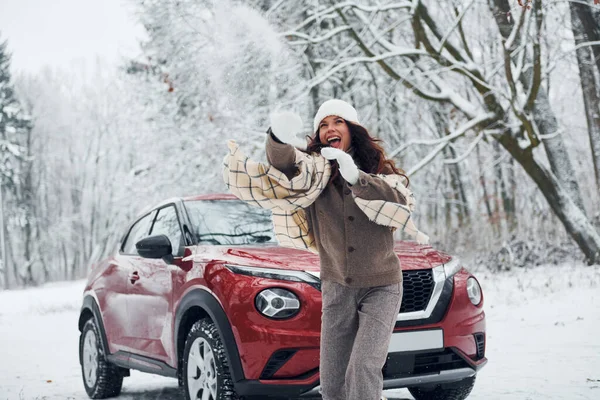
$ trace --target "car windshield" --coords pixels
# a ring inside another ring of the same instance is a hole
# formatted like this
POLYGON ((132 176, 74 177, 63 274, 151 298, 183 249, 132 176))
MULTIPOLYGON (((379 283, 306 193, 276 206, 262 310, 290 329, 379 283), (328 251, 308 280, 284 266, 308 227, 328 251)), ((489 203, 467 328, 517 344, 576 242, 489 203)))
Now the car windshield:
POLYGON ((184 201, 193 227, 193 232, 197 237, 199 244, 226 245, 238 245, 262 243, 276 243, 271 217, 271 211, 252 206, 240 200, 199 200, 195 201, 184 201))

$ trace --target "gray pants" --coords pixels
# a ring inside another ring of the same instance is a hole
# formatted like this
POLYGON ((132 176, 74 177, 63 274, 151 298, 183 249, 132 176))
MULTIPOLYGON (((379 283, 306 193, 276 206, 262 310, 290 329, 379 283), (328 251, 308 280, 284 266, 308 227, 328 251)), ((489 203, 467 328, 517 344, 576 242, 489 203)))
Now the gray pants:
POLYGON ((328 281, 322 281, 323 307, 320 352, 320 383, 323 400, 380 400, 382 394, 383 384, 382 368, 387 358, 388 347, 401 303, 402 295, 402 283, 368 288, 352 288, 328 281))

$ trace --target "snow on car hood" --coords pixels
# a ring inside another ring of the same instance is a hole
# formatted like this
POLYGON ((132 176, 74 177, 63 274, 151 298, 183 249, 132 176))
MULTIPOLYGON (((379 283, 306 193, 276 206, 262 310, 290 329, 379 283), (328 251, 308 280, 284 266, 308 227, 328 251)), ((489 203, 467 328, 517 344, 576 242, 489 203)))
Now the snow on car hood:
POLYGON ((238 265, 305 271, 319 272, 320 268, 319 259, 318 255, 311 252, 277 246, 272 244, 262 244, 264 245, 224 246, 211 246, 197 245, 193 255, 189 257, 196 262, 220 262, 238 265))
MULTIPOLYGON (((187 258, 201 263, 214 262, 219 262, 257 267, 272 268, 316 272, 320 271, 319 256, 311 252, 278 246, 271 244, 235 246, 197 245, 193 255, 187 258)), ((451 257, 428 246, 419 245, 414 242, 399 242, 395 244, 394 249, 400 258, 402 270, 410 270, 429 269, 449 261, 451 257)))
POLYGON ((435 249, 428 245, 420 245, 415 242, 409 241, 397 241, 395 243, 394 250, 401 260, 401 265, 403 270, 416 270, 433 268, 448 262, 453 258, 451 256, 435 249))

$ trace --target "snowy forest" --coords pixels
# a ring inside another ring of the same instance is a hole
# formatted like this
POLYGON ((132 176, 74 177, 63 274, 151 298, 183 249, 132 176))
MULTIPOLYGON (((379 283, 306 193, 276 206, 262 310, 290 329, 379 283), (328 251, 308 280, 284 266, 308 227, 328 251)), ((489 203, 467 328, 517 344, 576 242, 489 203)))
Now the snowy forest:
POLYGON ((226 192, 221 174, 227 139, 234 139, 256 160, 264 159, 264 142, 270 113, 287 109, 300 113, 309 136, 316 108, 325 100, 339 97, 355 105, 362 123, 382 142, 388 156, 406 171, 418 201, 415 218, 434 246, 455 254, 470 254, 495 269, 571 259, 600 265, 600 6, 592 0, 570 1, 512 0, 371 0, 349 1, 305 0, 131 0, 146 34, 140 57, 125 61, 116 69, 99 62, 94 68, 77 71, 47 69, 35 74, 12 71, 8 44, 0 31, 0 260, 2 285, 5 289, 84 277, 92 264, 111 253, 126 227, 141 210, 169 197, 226 192))

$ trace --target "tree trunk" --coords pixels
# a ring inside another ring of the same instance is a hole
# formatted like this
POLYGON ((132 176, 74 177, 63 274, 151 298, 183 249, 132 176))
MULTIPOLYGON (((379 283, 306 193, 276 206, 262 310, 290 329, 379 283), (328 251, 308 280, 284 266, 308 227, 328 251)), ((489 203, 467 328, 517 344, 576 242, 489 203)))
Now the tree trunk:
MULTIPOLYGON (((600 10, 596 8, 592 8, 592 4, 585 4, 577 2, 569 2, 572 14, 575 11, 582 25, 582 29, 588 41, 600 41, 600 10)), ((595 46, 590 46, 595 60, 596 66, 600 72, 600 45, 593 45, 595 46)))
POLYGON ((490 223, 494 228, 495 231, 496 226, 493 219, 493 214, 491 206, 489 202, 490 197, 487 192, 485 176, 485 168, 483 168, 480 155, 479 146, 476 146, 476 153, 479 170, 479 179, 483 194, 483 199, 486 209, 488 215, 488 219, 490 223))
POLYGON ((552 110, 545 90, 540 89, 534 108, 534 118, 541 135, 557 135, 553 138, 543 140, 544 147, 553 173, 563 185, 575 203, 585 214, 585 210, 581 193, 573 165, 565 144, 563 133, 558 133, 559 129, 555 114, 552 110))
POLYGON ((10 287, 10 280, 8 264, 7 248, 5 239, 6 235, 5 223, 4 210, 3 187, 2 182, 2 178, 0 175, 0 249, 1 257, 4 279, 4 289, 8 290, 10 287))
POLYGON ((515 199, 517 195, 517 185, 515 177, 515 165, 514 158, 511 157, 508 163, 507 174, 507 182, 508 186, 507 188, 508 194, 504 205, 505 209, 507 222, 508 226, 508 232, 512 235, 518 228, 518 221, 516 211, 515 199))
POLYGON ((458 188, 458 197, 461 204, 459 208, 460 222, 461 226, 471 224, 471 218, 469 204, 467 198, 464 184, 461 178, 463 175, 459 166, 456 164, 455 177, 458 188))
POLYGON ((596 231, 593 226, 560 183, 555 175, 542 164, 538 162, 533 154, 533 148, 522 149, 515 138, 511 137, 508 132, 497 138, 503 146, 520 164, 537 185, 555 214, 563 224, 569 234, 575 241, 583 252, 589 264, 600 264, 600 236, 596 231))
MULTIPOLYGON (((597 192, 600 192, 600 100, 598 96, 598 89, 595 73, 594 75, 592 52, 589 47, 582 47, 577 49, 576 53, 580 75, 580 79, 583 97, 593 162, 597 192)), ((577 9, 583 7, 583 5, 570 2, 571 24, 576 45, 583 43, 589 40, 583 29, 581 21, 578 14, 577 9)))
MULTIPOLYGON (((461 178, 462 175, 459 163, 455 163, 447 167, 449 172, 450 184, 452 191, 452 198, 454 202, 452 209, 456 210, 458 221, 458 228, 468 224, 470 219, 470 215, 463 182, 461 178)), ((448 157, 453 159, 457 157, 456 151, 451 146, 446 146, 443 151, 448 157)))
POLYGON ((22 162, 23 166, 23 183, 21 189, 21 197, 20 201, 26 210, 26 214, 23 229, 24 233, 23 244, 23 261, 27 265, 25 279, 26 285, 31 285, 35 283, 33 272, 33 257, 31 249, 33 244, 32 225, 31 221, 35 213, 33 209, 33 192, 32 161, 33 157, 32 152, 32 130, 28 129, 25 146, 27 153, 27 158, 22 162))
POLYGON ((63 275, 62 279, 67 280, 69 280, 68 271, 69 273, 68 262, 68 254, 67 249, 64 241, 65 240, 61 241, 62 259, 62 265, 63 265, 62 269, 63 275))
POLYGON ((7 235, 6 237, 7 245, 7 251, 8 265, 12 264, 13 268, 13 278, 15 283, 16 283, 18 287, 21 283, 21 277, 19 269, 19 263, 14 256, 13 247, 11 236, 7 235))
MULTIPOLYGON (((39 232, 47 232, 41 221, 43 213, 43 201, 44 195, 40 193, 42 185, 38 183, 43 181, 43 174, 40 172, 41 170, 37 164, 39 163, 39 158, 36 158, 36 165, 37 171, 33 174, 33 163, 32 166, 32 176, 37 176, 37 190, 32 199, 33 231, 33 242, 35 243, 34 250, 35 255, 41 266, 43 275, 43 282, 50 282, 50 273, 45 257, 46 251, 41 251, 41 247, 39 237, 39 232)), ((36 184, 32 184, 33 187, 36 184)))
MULTIPOLYGON (((512 199, 507 189, 505 173, 503 166, 504 162, 498 162, 495 167, 495 171, 497 183, 497 190, 499 193, 497 200, 497 207, 500 218, 505 220, 506 224, 506 229, 510 232, 512 227, 509 218, 511 213, 512 199), (502 200, 500 204, 500 199, 502 200)), ((501 160, 503 156, 503 151, 500 147, 499 143, 496 140, 493 145, 495 156, 496 159, 501 160)))

